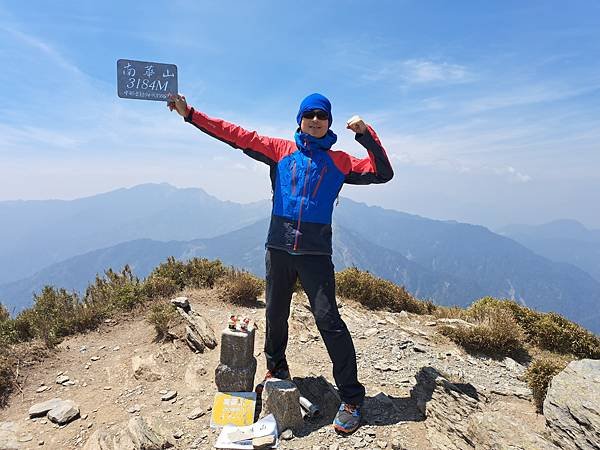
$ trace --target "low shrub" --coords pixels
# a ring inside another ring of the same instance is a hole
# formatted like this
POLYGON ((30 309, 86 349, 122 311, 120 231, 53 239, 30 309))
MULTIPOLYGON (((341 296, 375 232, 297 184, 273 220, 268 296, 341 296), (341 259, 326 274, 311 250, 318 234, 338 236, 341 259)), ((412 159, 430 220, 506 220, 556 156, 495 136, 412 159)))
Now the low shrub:
POLYGON ((546 313, 541 315, 534 325, 529 331, 530 339, 534 344, 543 349, 564 354, 572 354, 579 358, 583 358, 600 359, 600 338, 579 325, 574 323, 555 313, 546 313))
POLYGON ((6 321, 10 319, 10 314, 8 310, 4 305, 5 304, 0 303, 0 323, 6 321))
POLYGON ((543 414, 543 405, 547 392, 548 387, 553 377, 565 368, 569 361, 566 357, 548 356, 543 356, 533 361, 529 366, 525 374, 525 378, 532 392, 537 411, 543 414))
POLYGON ((178 284, 170 278, 158 275, 151 275, 144 281, 142 291, 145 297, 152 300, 155 299, 163 299, 171 297, 180 290, 178 284))
POLYGON ((76 322, 76 318, 79 305, 79 300, 76 293, 70 293, 63 289, 57 289, 51 286, 45 286, 42 290, 40 294, 34 294, 34 304, 30 310, 21 314, 25 322, 23 327, 28 328, 27 333, 33 333, 33 336, 41 339, 48 347, 52 347, 58 343, 61 338, 77 331, 76 322))
POLYGON ((361 271, 354 267, 336 273, 336 288, 338 294, 347 298, 354 299, 370 309, 384 309, 395 312, 404 311, 420 314, 425 314, 432 313, 436 307, 430 302, 419 301, 410 295, 403 287, 386 280, 377 277, 366 271, 361 271))
POLYGON ((457 306, 443 306, 437 305, 433 313, 436 318, 441 318, 460 319, 467 320, 467 315, 465 309, 457 306))
POLYGON ((169 330, 174 326, 182 321, 181 317, 177 312, 174 306, 169 302, 163 300, 152 304, 146 320, 154 326, 156 333, 156 340, 160 342, 170 339, 171 336, 169 330))
POLYGON ((219 298, 228 303, 245 306, 251 306, 255 304, 259 295, 261 295, 265 287, 265 281, 245 271, 231 270, 227 274, 220 278, 217 287, 219 298))
POLYGON ((218 280, 231 270, 222 265, 221 260, 215 260, 211 261, 204 258, 193 258, 187 262, 187 270, 186 287, 199 288, 213 288, 218 280))
POLYGON ((2 346, 0 343, 0 408, 4 407, 10 394, 13 390, 16 382, 13 370, 16 363, 15 359, 10 354, 8 347, 2 346))
POLYGON ((542 349, 558 353, 575 355, 580 358, 591 358, 596 359, 600 358, 600 338, 579 325, 574 323, 555 313, 542 313, 523 306, 512 300, 484 297, 471 305, 466 312, 469 317, 475 320, 480 320, 488 315, 491 311, 502 310, 511 315, 524 331, 528 342, 542 349))
POLYGON ((497 309, 493 312, 490 310, 485 318, 482 318, 478 324, 472 327, 461 326, 456 328, 447 326, 440 327, 439 331, 464 348, 468 351, 480 353, 494 357, 502 357, 506 356, 519 357, 525 354, 524 341, 524 334, 521 328, 513 317, 506 314, 504 310, 497 309))
POLYGON ((143 287, 138 278, 133 275, 129 265, 125 265, 121 272, 116 272, 109 268, 105 273, 104 277, 96 276, 95 282, 87 287, 84 299, 84 303, 99 315, 103 317, 109 315, 114 311, 125 311, 130 310, 145 300, 143 293, 143 287))
POLYGON ((173 257, 169 257, 166 262, 162 263, 152 271, 147 280, 156 279, 161 280, 161 284, 168 287, 175 286, 177 291, 183 290, 185 287, 198 288, 210 288, 214 287, 217 280, 229 271, 219 260, 209 260, 205 258, 193 258, 186 262, 177 260, 173 257), (165 281, 170 279, 170 282, 165 281))

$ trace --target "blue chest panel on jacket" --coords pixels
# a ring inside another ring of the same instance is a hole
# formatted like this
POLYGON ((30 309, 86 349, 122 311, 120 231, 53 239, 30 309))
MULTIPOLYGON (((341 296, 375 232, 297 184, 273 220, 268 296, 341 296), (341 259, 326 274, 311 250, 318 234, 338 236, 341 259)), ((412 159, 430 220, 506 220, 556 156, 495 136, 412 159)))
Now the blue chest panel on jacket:
POLYGON ((326 152, 321 150, 307 151, 298 150, 281 160, 278 164, 274 189, 273 212, 276 215, 304 222, 331 224, 334 203, 344 182, 345 176, 335 165, 326 152))

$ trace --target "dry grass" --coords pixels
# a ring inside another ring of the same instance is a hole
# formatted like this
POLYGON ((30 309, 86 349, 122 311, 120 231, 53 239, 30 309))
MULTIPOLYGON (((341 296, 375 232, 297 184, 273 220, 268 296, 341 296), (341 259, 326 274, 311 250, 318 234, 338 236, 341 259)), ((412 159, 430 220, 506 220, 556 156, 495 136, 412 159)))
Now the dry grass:
POLYGON ((470 352, 482 353, 489 356, 498 357, 510 356, 514 358, 519 358, 526 353, 524 346, 524 332, 513 317, 498 309, 494 311, 488 311, 487 315, 479 319, 474 327, 459 327, 455 328, 447 326, 440 327, 440 332, 470 352))
POLYGON ((361 271, 356 268, 349 268, 337 273, 336 274, 336 285, 337 293, 344 297, 355 300, 370 309, 383 309, 396 312, 405 311, 418 314, 430 314, 437 308, 430 302, 417 300, 402 287, 391 282, 377 277, 366 271, 361 271))
POLYGON ((252 306, 256 305, 257 299, 263 292, 265 287, 265 281, 245 271, 232 270, 232 271, 218 280, 217 290, 219 298, 225 302, 237 305, 246 306, 252 306))
POLYGON ((183 321, 182 317, 177 313, 176 308, 168 301, 162 300, 152 304, 146 320, 154 326, 156 333, 156 341, 161 342, 168 340, 172 338, 170 331, 173 327, 179 324, 183 321))
POLYGON ((537 411, 543 414, 543 405, 546 395, 548 387, 553 377, 565 368, 570 361, 570 357, 548 354, 535 359, 530 365, 525 373, 525 377, 532 392, 537 411))

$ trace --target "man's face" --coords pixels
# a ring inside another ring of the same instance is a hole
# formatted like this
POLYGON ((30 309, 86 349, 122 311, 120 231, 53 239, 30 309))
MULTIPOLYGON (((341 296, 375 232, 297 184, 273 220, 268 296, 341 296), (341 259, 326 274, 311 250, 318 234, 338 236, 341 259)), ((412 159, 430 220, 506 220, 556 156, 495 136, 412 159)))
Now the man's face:
POLYGON ((316 138, 321 138, 325 136, 328 130, 329 126, 328 115, 325 111, 319 110, 312 110, 306 112, 302 115, 301 126, 301 131, 312 136, 316 138))

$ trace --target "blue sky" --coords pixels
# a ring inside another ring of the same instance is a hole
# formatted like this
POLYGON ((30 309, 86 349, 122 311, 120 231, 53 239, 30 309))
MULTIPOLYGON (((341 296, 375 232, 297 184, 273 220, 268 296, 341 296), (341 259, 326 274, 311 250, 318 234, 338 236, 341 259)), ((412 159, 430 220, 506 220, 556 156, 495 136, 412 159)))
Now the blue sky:
POLYGON ((365 152, 342 125, 356 113, 374 126, 393 161, 396 177, 382 186, 346 186, 341 194, 360 201, 435 218, 457 220, 497 227, 511 223, 540 223, 561 218, 575 218, 591 228, 599 228, 600 156, 600 1, 512 1, 492 2, 404 1, 238 2, 172 1, 166 2, 0 1, 0 83, 4 93, 0 109, 0 200, 74 198, 147 182, 168 182, 181 187, 200 187, 222 199, 247 202, 271 197, 267 167, 198 132, 159 102, 119 99, 116 94, 116 60, 121 58, 177 64, 180 90, 196 108, 271 136, 292 138, 298 104, 305 95, 317 91, 331 98, 339 148, 360 157, 365 152))

